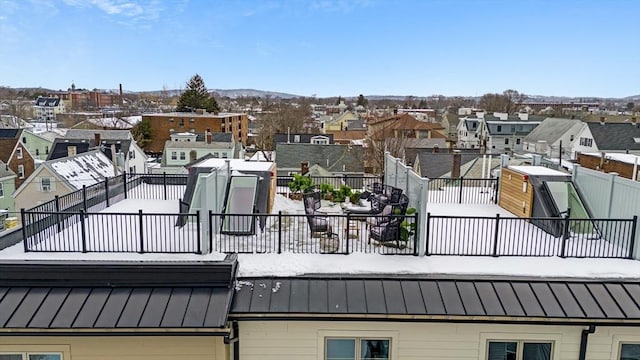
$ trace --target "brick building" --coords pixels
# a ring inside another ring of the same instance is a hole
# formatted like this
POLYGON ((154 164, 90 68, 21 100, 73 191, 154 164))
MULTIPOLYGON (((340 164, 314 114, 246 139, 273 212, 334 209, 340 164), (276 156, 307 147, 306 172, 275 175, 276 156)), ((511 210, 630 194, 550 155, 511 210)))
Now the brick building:
POLYGON ((170 140, 170 135, 175 132, 192 132, 196 133, 213 132, 229 133, 233 134, 234 142, 240 142, 245 146, 247 142, 248 119, 246 114, 238 113, 182 113, 175 112, 171 113, 142 114, 142 121, 149 121, 151 130, 151 140, 144 148, 145 151, 151 153, 162 153, 166 140, 170 140))

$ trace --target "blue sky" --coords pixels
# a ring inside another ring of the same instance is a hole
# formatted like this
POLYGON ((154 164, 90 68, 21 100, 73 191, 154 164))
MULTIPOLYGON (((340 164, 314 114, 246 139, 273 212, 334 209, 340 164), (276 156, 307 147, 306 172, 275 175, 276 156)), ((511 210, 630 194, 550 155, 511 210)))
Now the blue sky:
POLYGON ((426 96, 434 94, 471 96, 513 88, 528 94, 617 97, 640 94, 640 0, 551 0, 547 1, 505 0, 452 1, 440 0, 311 0, 307 1, 119 0, 0 0, 0 86, 67 89, 73 81, 80 88, 117 88, 121 82, 125 89, 133 91, 179 88, 195 73, 201 74, 210 89, 250 88, 286 92, 306 96, 351 96, 359 94, 374 94, 426 96))

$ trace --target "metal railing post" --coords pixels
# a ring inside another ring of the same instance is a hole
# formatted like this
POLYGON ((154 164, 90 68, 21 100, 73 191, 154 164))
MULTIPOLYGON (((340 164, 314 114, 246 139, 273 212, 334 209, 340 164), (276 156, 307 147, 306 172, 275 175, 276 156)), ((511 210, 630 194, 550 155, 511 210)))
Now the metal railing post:
POLYGON ((463 191, 463 177, 460 177, 459 180, 459 196, 458 203, 460 204, 462 203, 463 191))
POLYGON ((86 242, 87 242, 86 236, 85 217, 85 211, 81 210, 80 209, 80 214, 81 232, 82 252, 82 253, 86 253, 87 251, 87 246, 86 242))
POLYGON ((128 199, 127 179, 126 172, 127 171, 123 171, 122 178, 123 176, 123 186, 124 198, 127 199, 128 199))
POLYGON ((23 239, 24 251, 25 253, 30 251, 28 244, 26 229, 26 216, 25 209, 21 207, 20 211, 21 215, 22 227, 22 235, 23 239))
MULTIPOLYGON (((344 235, 346 241, 346 245, 344 254, 347 255, 349 254, 350 236, 349 237, 350 227, 350 221, 351 221, 350 217, 350 213, 347 213, 346 216, 346 222, 347 220, 346 229, 345 227, 346 232, 345 237, 344 235)), ((358 233, 360 232, 355 232, 358 233)))
POLYGON ((209 251, 212 252, 213 250, 213 215, 212 210, 209 210, 208 215, 208 234, 209 240, 208 238, 209 244, 209 251))
POLYGON ((201 238, 200 229, 200 210, 197 210, 196 213, 196 230, 197 238, 197 252, 198 254, 202 254, 201 238))
POLYGON ((418 213, 417 211, 414 215, 415 231, 413 241, 414 252, 414 256, 417 256, 418 254, 418 243, 419 223, 419 218, 418 213))
POLYGON ((497 257, 499 255, 497 254, 498 250, 499 230, 500 215, 496 213, 494 232, 494 241, 492 255, 493 257, 497 257))
POLYGON ((500 177, 498 177, 495 179, 494 194, 494 204, 496 204, 498 203, 499 187, 500 181, 499 183, 500 177))
POLYGON ((631 234, 631 240, 629 250, 628 259, 634 259, 634 253, 635 241, 637 226, 638 216, 634 214, 633 219, 631 234))
MULTIPOLYGON (((425 228, 426 229, 425 240, 425 255, 430 255, 429 248, 430 244, 429 243, 430 230, 431 220, 431 213, 427 212, 425 228)), ((416 239, 419 233, 418 227, 416 227, 416 239)))
POLYGON ((563 228, 562 240, 561 251, 560 257, 565 258, 566 256, 566 243, 570 236, 570 214, 571 210, 572 209, 568 208, 564 219, 563 228))
POLYGON ((138 215, 139 219, 139 235, 140 239, 139 240, 139 244, 140 248, 138 252, 142 254, 143 252, 144 254, 144 234, 143 223, 144 225, 143 217, 143 213, 142 209, 139 209, 138 215))
POLYGON ((164 200, 166 200, 168 199, 167 190, 167 181, 166 172, 163 172, 163 184, 164 196, 164 200))
POLYGON ((109 185, 109 180, 107 177, 105 180, 105 191, 106 207, 109 207, 110 205, 109 185))
MULTIPOLYGON (((277 253, 279 254, 281 253, 282 239, 282 211, 278 211, 278 244, 277 253)), ((297 218, 296 221, 298 220, 297 218)))
POLYGON ((86 190, 86 185, 83 185, 82 189, 83 203, 83 209, 85 213, 88 211, 87 201, 86 190))
POLYGON ((56 194, 54 198, 55 212, 56 212, 57 232, 61 232, 62 228, 62 222, 60 218, 60 211, 59 196, 57 195, 56 194))

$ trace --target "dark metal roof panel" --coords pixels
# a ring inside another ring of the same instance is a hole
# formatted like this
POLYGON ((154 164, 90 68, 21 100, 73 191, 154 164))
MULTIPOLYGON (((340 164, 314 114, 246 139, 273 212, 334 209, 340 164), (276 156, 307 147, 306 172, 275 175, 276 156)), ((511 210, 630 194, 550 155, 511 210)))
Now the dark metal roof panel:
POLYGON ((426 313, 426 309, 425 304, 420 288, 419 283, 415 281, 411 282, 400 282, 402 291, 404 298, 406 309, 407 314, 422 314, 426 313))
POLYGON ((137 327, 140 321, 145 308, 151 294, 151 288, 135 288, 131 293, 118 321, 115 326, 118 327, 128 328, 137 327))
POLYGON ((81 309, 91 290, 88 288, 72 288, 64 302, 58 311, 50 325, 51 328, 70 328, 81 309))
POLYGON ((578 303, 570 291, 566 284, 560 283, 551 283, 550 286, 551 289, 558 301, 567 317, 576 318, 583 318, 584 314, 581 309, 578 303))
POLYGON ((510 282, 495 282, 494 287, 501 303, 506 313, 510 316, 524 316, 526 315, 512 287, 510 282))
POLYGON ((382 282, 385 299, 386 309, 387 307, 387 313, 394 314, 405 314, 407 313, 404 296, 402 291, 401 282, 398 280, 386 280, 382 282))
POLYGON ((305 313, 309 311, 309 281, 300 279, 292 279, 291 282, 290 312, 297 313, 305 313))
POLYGON ((531 288, 529 283, 513 283, 512 286, 518 298, 521 305, 527 316, 544 317, 545 313, 531 288))
POLYGON ((603 318, 604 314, 600 308, 598 304, 593 298, 587 289, 585 284, 579 284, 572 283, 567 284, 574 295, 580 306, 583 310, 587 318, 603 318))
POLYGON ((604 313, 606 318, 619 318, 621 319, 625 317, 624 313, 620 309, 613 298, 611 296, 606 289, 603 284, 588 284, 586 285, 591 294, 597 302, 604 313))
POLYGON ((6 291, 4 296, 0 302, 0 309, 3 311, 0 311, 0 327, 4 327, 7 322, 12 316, 21 302, 28 292, 29 288, 11 288, 6 291))
POLYGON ((164 316, 160 324, 161 327, 168 327, 172 328, 181 327, 190 297, 192 289, 188 288, 175 288, 170 296, 164 316))
POLYGON ((81 309, 75 321, 72 325, 73 328, 92 328, 109 296, 111 291, 109 288, 98 288, 92 290, 81 309))
POLYGON ((204 323, 205 318, 211 297, 211 288, 194 288, 191 293, 191 294, 182 323, 183 327, 202 327, 204 323))
POLYGON ((309 283, 309 304, 308 308, 310 313, 327 313, 329 305, 328 306, 328 301, 327 280, 311 280, 309 283))
POLYGON ((172 290, 171 288, 157 288, 152 290, 150 298, 139 322, 138 327, 151 328, 159 327, 167 308, 168 303, 172 290))
POLYGON ((61 306, 70 292, 70 288, 53 288, 43 302, 31 320, 29 327, 34 328, 49 328, 53 320, 61 306))
POLYGON ((368 313, 373 314, 383 314, 387 313, 387 307, 385 301, 384 292, 381 280, 364 280, 365 290, 365 295, 368 313))
POLYGON ((46 297, 50 289, 36 288, 31 288, 28 292, 5 326, 8 328, 26 328, 31 320, 34 314, 40 306, 46 297))
POLYGON ((486 315, 491 316, 504 316, 505 312, 493 287, 491 282, 478 282, 476 285, 476 289, 478 293, 480 299, 483 305, 486 315))
POLYGON ((532 283, 531 286, 545 313, 546 317, 557 317, 561 318, 566 316, 562 308, 547 283, 532 283))
POLYGON ((367 307, 366 298, 363 280, 345 280, 346 289, 347 303, 349 313, 367 313, 367 307))
POLYGON ((290 282, 275 281, 274 279, 272 290, 270 309, 271 312, 285 312, 289 309, 290 305, 290 297, 291 291, 290 286, 290 282))
POLYGON ((130 295, 132 289, 128 288, 116 288, 113 289, 104 306, 102 311, 95 322, 94 326, 100 328, 114 328, 118 322, 130 295))
POLYGON ((231 303, 233 292, 225 288, 217 287, 211 289, 211 295, 208 306, 206 316, 204 320, 204 327, 223 327, 225 326, 231 303))
POLYGON ((480 316, 485 315, 485 311, 479 297, 473 282, 467 281, 457 282, 457 288, 464 307, 467 315, 476 315, 480 316))
POLYGON ((640 299, 636 297, 636 301, 633 300, 629 294, 621 284, 605 284, 605 286, 616 302, 624 313, 627 318, 640 318, 640 309, 637 302, 640 299))
POLYGON ((254 311, 261 312, 269 312, 269 307, 271 292, 271 279, 260 279, 254 283, 252 294, 250 307, 252 312, 254 311))
POLYGON ((439 288, 446 311, 447 315, 465 315, 466 313, 463 303, 454 281, 438 281, 439 288))
POLYGON ((420 286, 424 301, 425 301, 426 313, 432 315, 442 315, 446 314, 446 312, 441 294, 436 281, 420 281, 420 286))
POLYGON ((327 284, 328 298, 328 313, 347 313, 349 309, 348 309, 346 288, 346 284, 343 280, 339 282, 330 282, 327 284))

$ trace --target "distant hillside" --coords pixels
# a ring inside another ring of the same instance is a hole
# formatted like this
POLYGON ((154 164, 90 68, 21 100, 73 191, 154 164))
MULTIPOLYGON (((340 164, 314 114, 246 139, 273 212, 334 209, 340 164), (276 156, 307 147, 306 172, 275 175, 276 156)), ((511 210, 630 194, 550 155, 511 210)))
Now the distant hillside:
POLYGON ((232 98, 245 97, 265 97, 269 96, 275 98, 289 99, 294 98, 300 97, 299 95, 270 91, 257 90, 253 89, 216 89, 210 90, 219 94, 220 96, 232 98))

